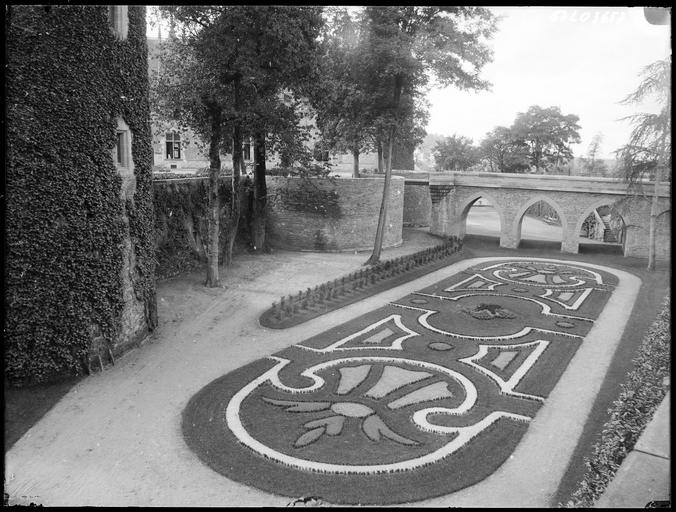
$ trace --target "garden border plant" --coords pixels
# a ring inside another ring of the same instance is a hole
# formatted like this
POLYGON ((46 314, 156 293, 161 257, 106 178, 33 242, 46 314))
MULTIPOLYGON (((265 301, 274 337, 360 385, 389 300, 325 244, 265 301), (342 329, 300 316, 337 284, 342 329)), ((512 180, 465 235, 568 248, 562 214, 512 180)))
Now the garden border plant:
POLYGON ((634 366, 627 379, 618 398, 609 410, 610 418, 604 425, 599 441, 595 444, 591 455, 585 459, 586 471, 578 487, 573 493, 570 500, 566 503, 566 507, 592 507, 604 492, 625 458, 633 448, 665 396, 667 391, 664 381, 670 374, 670 347, 671 343, 670 328, 670 297, 667 296, 657 317, 643 340, 637 356, 633 361, 634 366))
POLYGON ((442 244, 409 255, 380 262, 372 267, 351 273, 341 278, 326 282, 312 289, 302 290, 296 294, 282 297, 259 317, 260 326, 276 329, 282 329, 294 326, 404 283, 448 265, 458 260, 458 253, 462 250, 463 240, 453 236, 442 244))

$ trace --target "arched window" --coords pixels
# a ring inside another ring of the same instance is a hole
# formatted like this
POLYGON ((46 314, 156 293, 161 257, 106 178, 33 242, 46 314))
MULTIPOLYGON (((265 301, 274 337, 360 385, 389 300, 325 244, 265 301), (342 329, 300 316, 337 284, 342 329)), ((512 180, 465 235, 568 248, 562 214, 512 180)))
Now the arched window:
POLYGON ((120 40, 126 40, 128 33, 128 6, 124 5, 113 5, 108 7, 108 20, 112 31, 116 38, 120 40))

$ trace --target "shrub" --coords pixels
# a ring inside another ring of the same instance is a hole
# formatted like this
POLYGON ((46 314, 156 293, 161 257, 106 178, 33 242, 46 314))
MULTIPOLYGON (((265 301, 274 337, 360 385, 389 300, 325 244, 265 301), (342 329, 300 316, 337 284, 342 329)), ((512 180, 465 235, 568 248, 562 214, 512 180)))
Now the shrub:
POLYGON ((591 507, 604 491, 626 456, 633 448, 642 432, 666 394, 664 382, 670 371, 670 298, 667 297, 659 314, 642 343, 632 369, 621 389, 620 395, 609 410, 610 418, 603 428, 600 440, 595 444, 591 456, 585 459, 587 469, 581 482, 566 507, 591 507))

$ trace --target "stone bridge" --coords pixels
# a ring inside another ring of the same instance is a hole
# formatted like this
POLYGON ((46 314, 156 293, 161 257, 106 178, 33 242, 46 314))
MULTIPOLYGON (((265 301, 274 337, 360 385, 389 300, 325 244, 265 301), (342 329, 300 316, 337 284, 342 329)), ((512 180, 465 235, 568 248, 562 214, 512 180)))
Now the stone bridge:
MULTIPOLYGON (((643 187, 646 197, 626 198, 626 183, 610 178, 494 173, 432 173, 428 174, 432 209, 430 232, 434 234, 464 236, 466 228, 466 217, 473 204, 480 198, 484 198, 490 202, 500 217, 500 247, 516 248, 520 245, 522 219, 527 209, 541 200, 547 203, 557 212, 562 228, 562 252, 577 253, 579 248, 579 235, 584 221, 596 208, 606 205, 614 207, 624 221, 623 250, 625 256, 647 257, 649 233, 649 216, 654 183, 645 182, 643 187)), ((670 247, 671 203, 669 183, 662 187, 658 201, 656 256, 661 259, 670 259, 670 247)))

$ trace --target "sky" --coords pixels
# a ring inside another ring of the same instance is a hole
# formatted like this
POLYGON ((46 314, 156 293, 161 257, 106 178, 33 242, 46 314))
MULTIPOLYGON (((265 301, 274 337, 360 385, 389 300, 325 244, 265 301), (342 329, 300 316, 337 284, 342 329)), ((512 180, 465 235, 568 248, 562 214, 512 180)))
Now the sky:
MULTIPOLYGON (((491 91, 462 91, 452 88, 431 88, 427 97, 430 103, 430 117, 426 132, 446 136, 457 134, 471 138, 476 144, 496 126, 511 126, 518 112, 526 112, 531 105, 545 107, 558 106, 564 114, 579 115, 581 143, 572 145, 575 156, 584 156, 593 137, 599 132, 602 136, 599 158, 614 158, 613 152, 628 141, 632 125, 620 119, 640 111, 656 111, 656 105, 650 102, 637 106, 620 105, 620 101, 635 89, 641 81, 640 73, 646 66, 670 54, 671 25, 652 25, 645 20, 643 7, 494 7, 492 11, 503 18, 498 24, 497 32, 489 43, 494 53, 492 62, 484 67, 481 76, 492 83, 491 91)), ((148 37, 157 37, 157 29, 148 26, 148 37)))
POLYGON ((638 107, 619 105, 620 101, 637 87, 641 79, 639 74, 645 66, 670 54, 671 27, 667 25, 651 25, 645 20, 643 8, 603 7, 503 7, 490 9, 503 18, 490 44, 494 52, 493 62, 485 66, 481 76, 493 83, 491 91, 471 92, 448 88, 431 90, 428 96, 431 106, 427 132, 442 135, 462 134, 477 143, 497 125, 510 126, 519 112, 525 112, 532 104, 543 107, 558 106, 564 114, 575 114, 579 116, 581 143, 572 146, 575 156, 584 156, 594 135, 600 132, 603 136, 600 149, 601 158, 614 158, 613 152, 628 141, 632 125, 618 120, 639 111, 656 111, 655 102, 648 102, 638 107))

